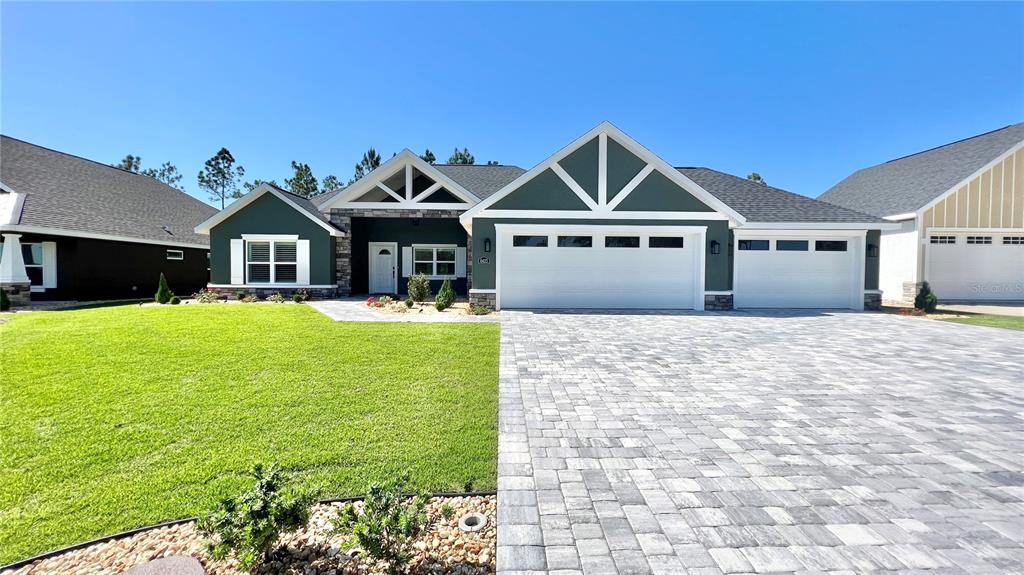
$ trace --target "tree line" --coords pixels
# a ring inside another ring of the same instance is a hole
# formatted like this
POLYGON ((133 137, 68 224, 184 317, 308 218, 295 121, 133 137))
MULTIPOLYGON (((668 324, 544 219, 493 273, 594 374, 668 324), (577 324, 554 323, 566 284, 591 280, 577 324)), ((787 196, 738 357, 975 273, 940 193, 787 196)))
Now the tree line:
MULTIPOLYGON (((353 183, 368 174, 381 165, 381 155, 371 146, 355 166, 353 175, 345 185, 335 174, 329 174, 318 182, 309 164, 291 161, 292 177, 285 179, 283 187, 274 180, 255 179, 245 182, 245 168, 239 164, 227 148, 222 148, 204 163, 204 168, 197 174, 197 186, 208 194, 212 202, 219 202, 222 210, 230 199, 236 199, 264 183, 286 189, 294 194, 305 197, 312 197, 353 183)), ((158 168, 142 168, 142 157, 130 154, 111 166, 128 171, 152 177, 172 187, 183 190, 181 183, 183 176, 172 162, 165 162, 158 168)), ((460 150, 456 147, 446 163, 450 164, 475 165, 476 159, 466 147, 460 150)), ((419 157, 430 164, 436 164, 436 157, 428 148, 419 157)), ((498 161, 488 161, 486 165, 499 165, 498 161)))

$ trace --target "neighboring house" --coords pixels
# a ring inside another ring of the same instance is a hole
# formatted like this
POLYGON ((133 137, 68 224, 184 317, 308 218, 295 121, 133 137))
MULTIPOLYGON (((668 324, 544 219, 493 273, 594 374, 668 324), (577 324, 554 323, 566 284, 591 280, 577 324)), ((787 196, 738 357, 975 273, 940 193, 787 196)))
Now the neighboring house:
POLYGON ((194 226, 218 211, 195 198, 152 178, 5 136, 0 138, 0 285, 17 305, 32 300, 87 300, 153 297, 161 271, 166 274, 171 288, 179 294, 191 294, 208 283, 208 237, 194 233, 194 226))
POLYGON ((269 185, 260 186, 195 229, 211 238, 211 289, 226 291, 288 292, 302 287, 322 295, 366 293, 404 293, 410 273, 425 273, 437 288, 443 279, 453 279, 456 290, 475 302, 499 308, 635 308, 726 309, 734 307, 862 308, 878 306, 878 247, 880 231, 898 227, 886 220, 704 168, 673 168, 606 121, 527 172, 514 166, 429 165, 407 149, 349 187, 306 200, 269 185))
POLYGON ((881 217, 899 224, 899 229, 883 231, 880 285, 885 300, 912 301, 922 281, 927 281, 942 301, 1024 301, 1024 122, 1010 126, 857 171, 820 196, 819 200, 881 217))

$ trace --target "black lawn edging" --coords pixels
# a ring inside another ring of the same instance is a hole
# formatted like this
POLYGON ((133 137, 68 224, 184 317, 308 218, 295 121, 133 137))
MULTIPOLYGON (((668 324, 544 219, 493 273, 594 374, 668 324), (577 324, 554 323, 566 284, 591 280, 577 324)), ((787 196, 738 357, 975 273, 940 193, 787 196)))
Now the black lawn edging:
MULTIPOLYGON (((193 516, 163 522, 151 525, 139 527, 100 537, 42 553, 35 556, 5 565, 0 565, 0 572, 13 571, 32 564, 36 562, 95 545, 124 538, 150 530, 178 525, 196 521, 199 516, 193 516)), ((430 493, 431 498, 474 497, 496 496, 498 491, 469 491, 467 492, 442 492, 430 493)), ((317 504, 345 503, 363 500, 365 496, 359 495, 318 500, 317 504)), ((415 493, 407 493, 410 497, 416 495, 415 493)))

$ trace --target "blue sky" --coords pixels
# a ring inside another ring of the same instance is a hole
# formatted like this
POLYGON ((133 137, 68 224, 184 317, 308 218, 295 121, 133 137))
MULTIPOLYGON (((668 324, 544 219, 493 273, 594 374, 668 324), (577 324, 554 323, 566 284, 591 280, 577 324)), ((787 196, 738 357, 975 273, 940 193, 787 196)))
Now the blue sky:
POLYGON ((419 153, 427 146, 443 161, 455 146, 468 146, 479 162, 494 160, 530 167, 606 118, 673 165, 702 165, 741 175, 758 170, 770 184, 813 197, 858 168, 1024 120, 1024 3, 702 4, 525 4, 171 3, 35 4, 2 2, 0 129, 8 135, 107 163, 131 153, 142 155, 144 168, 170 160, 183 171, 186 190, 206 200, 194 179, 204 160, 226 145, 252 177, 285 179, 292 159, 309 163, 319 179, 331 172, 347 181, 359 156, 372 144, 386 157, 406 146, 419 153))

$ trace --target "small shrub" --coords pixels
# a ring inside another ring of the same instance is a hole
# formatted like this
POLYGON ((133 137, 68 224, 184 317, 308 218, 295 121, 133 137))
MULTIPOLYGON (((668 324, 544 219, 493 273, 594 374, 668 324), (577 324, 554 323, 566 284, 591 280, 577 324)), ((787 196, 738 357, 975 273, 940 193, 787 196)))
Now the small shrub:
POLYGON ((155 300, 157 303, 164 304, 168 303, 171 298, 174 294, 169 287, 165 276, 161 271, 159 278, 158 290, 155 295, 155 300))
POLYGON ((0 289, 0 311, 8 311, 11 306, 9 298, 4 290, 0 289))
POLYGON ((407 286, 409 298, 417 302, 423 302, 428 300, 431 296, 431 292, 429 280, 424 274, 414 274, 409 278, 407 286))
POLYGON ((443 517, 447 520, 451 520, 455 513, 455 509, 447 502, 441 505, 440 511, 443 517))
POLYGON ((914 305, 915 309, 922 310, 927 313, 933 313, 936 309, 938 302, 937 296, 932 291, 928 282, 923 282, 919 292, 915 298, 914 305))
POLYGON ((393 298, 387 295, 384 295, 377 299, 376 307, 387 307, 394 302, 393 298))
POLYGON ((309 300, 309 295, 307 291, 303 289, 304 290, 299 290, 295 292, 292 296, 292 301, 296 303, 301 303, 305 302, 309 300))
POLYGON ((286 479, 276 465, 266 469, 261 465, 256 465, 250 473, 255 480, 255 486, 235 497, 223 499, 214 510, 202 516, 196 525, 207 539, 208 548, 212 557, 218 561, 233 553, 238 560, 241 568, 248 571, 263 562, 276 546, 280 534, 298 529, 306 525, 309 519, 311 507, 315 501, 315 494, 298 490, 288 485, 286 479))
POLYGON ((219 301, 219 294, 213 290, 204 289, 196 293, 192 296, 194 300, 198 303, 215 303, 219 301))
POLYGON ((485 315, 490 314, 492 310, 486 306, 475 304, 470 304, 469 309, 469 313, 473 315, 485 315))
POLYGON ((236 295, 236 300, 241 301, 243 301, 247 296, 248 295, 244 292, 236 292, 235 297, 236 295))
POLYGON ((388 574, 397 575, 405 572, 412 555, 412 541, 428 524, 425 508, 429 495, 423 492, 410 497, 403 494, 409 482, 408 474, 371 487, 360 509, 350 503, 343 508, 333 526, 333 534, 352 535, 345 545, 350 548, 358 545, 369 558, 385 563, 388 574))
POLYGON ((279 293, 276 292, 269 295, 266 299, 266 301, 276 303, 284 303, 284 297, 279 293))
POLYGON ((404 301, 404 303, 407 308, 411 308, 413 307, 415 302, 414 302, 413 298, 409 297, 404 301))
POLYGON ((178 305, 181 303, 181 299, 179 296, 175 295, 170 298, 169 303, 169 304, 174 305, 178 305))
POLYGON ((239 300, 243 303, 256 303, 261 301, 259 296, 255 293, 251 294, 246 294, 239 300))
POLYGON ((435 302, 435 307, 438 311, 442 311, 450 307, 454 303, 456 296, 449 279, 445 279, 437 295, 435 302))
POLYGON ((469 493, 474 491, 474 484, 472 480, 466 480, 468 481, 464 482, 463 488, 464 492, 465 492, 469 493))

